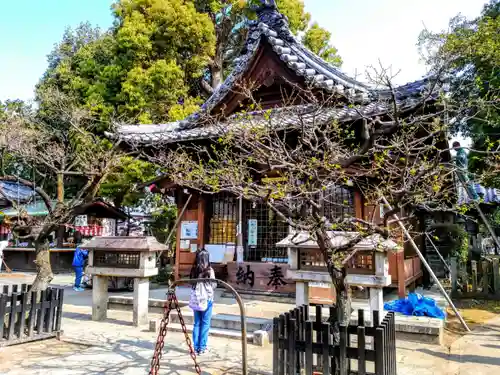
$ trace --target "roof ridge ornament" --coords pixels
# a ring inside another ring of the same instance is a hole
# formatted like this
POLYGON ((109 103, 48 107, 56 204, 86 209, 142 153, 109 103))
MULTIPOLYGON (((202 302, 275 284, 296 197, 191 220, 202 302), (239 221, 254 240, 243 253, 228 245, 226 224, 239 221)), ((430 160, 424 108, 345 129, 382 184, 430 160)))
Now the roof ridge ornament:
POLYGON ((259 22, 264 24, 278 33, 282 38, 287 39, 293 38, 289 26, 288 18, 279 11, 275 0, 255 0, 253 8, 257 14, 258 22, 259 22))

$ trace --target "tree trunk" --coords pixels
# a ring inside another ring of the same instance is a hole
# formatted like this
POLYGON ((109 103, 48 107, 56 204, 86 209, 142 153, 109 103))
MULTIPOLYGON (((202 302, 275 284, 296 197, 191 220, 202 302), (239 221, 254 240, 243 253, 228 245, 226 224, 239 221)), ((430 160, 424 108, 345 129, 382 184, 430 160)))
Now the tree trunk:
MULTIPOLYGON (((62 172, 57 174, 57 202, 63 204, 64 202, 64 175, 62 172)), ((57 247, 62 248, 64 245, 64 239, 65 231, 66 229, 64 225, 60 225, 62 226, 59 226, 56 232, 56 238, 55 240, 57 247)))
POLYGON ((35 242, 36 256, 35 262, 37 270, 37 275, 31 287, 31 291, 41 291, 46 290, 53 278, 53 275, 50 262, 49 242, 47 237, 42 240, 37 239, 35 242))
MULTIPOLYGON (((338 312, 337 322, 340 324, 348 325, 352 311, 351 306, 351 294, 349 286, 345 281, 346 273, 344 266, 340 271, 334 266, 332 258, 329 254, 329 240, 326 231, 320 229, 316 231, 318 245, 321 251, 336 292, 336 304, 338 312)), ((333 331, 338 333, 338 329, 333 331)))
POLYGON ((213 89, 215 89, 222 83, 223 77, 222 72, 222 68, 217 64, 213 64, 215 65, 211 67, 211 85, 213 89))

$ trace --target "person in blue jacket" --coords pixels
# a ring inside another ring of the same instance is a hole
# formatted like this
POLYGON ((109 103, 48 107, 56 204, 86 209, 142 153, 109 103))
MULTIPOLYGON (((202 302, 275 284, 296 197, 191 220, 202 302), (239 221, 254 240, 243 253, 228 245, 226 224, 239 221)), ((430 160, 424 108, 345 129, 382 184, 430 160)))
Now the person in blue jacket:
POLYGON ((73 289, 80 292, 84 290, 81 286, 81 282, 83 274, 84 267, 85 261, 88 256, 88 251, 80 248, 78 245, 75 250, 72 265, 75 271, 75 284, 73 289))

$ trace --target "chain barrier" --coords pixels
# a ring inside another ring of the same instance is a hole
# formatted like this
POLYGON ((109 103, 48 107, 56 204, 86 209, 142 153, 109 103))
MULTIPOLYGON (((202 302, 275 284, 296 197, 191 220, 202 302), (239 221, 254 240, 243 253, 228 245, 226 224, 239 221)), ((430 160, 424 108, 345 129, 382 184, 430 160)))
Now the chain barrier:
POLYGON ((194 363, 197 375, 201 375, 201 370, 196 358, 196 353, 195 353, 180 309, 179 303, 175 294, 175 290, 169 290, 167 299, 164 306, 164 313, 160 325, 159 333, 150 367, 149 375, 159 375, 160 363, 163 352, 165 336, 166 336, 171 312, 174 306, 178 314, 182 330, 185 336, 186 343, 188 346, 190 355, 194 363))

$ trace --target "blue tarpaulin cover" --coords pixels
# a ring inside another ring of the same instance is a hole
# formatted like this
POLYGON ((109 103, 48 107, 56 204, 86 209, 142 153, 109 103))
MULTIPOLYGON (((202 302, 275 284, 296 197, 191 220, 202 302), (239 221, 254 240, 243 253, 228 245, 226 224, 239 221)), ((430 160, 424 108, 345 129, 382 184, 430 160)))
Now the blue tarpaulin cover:
POLYGON ((424 316, 442 319, 444 319, 445 315, 442 309, 438 307, 435 300, 431 298, 422 296, 422 295, 415 293, 409 293, 408 297, 388 302, 384 304, 384 309, 390 311, 398 312, 410 316, 424 316))

